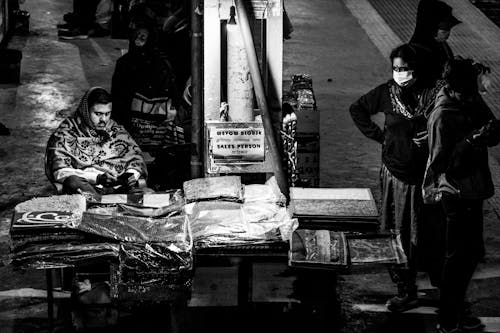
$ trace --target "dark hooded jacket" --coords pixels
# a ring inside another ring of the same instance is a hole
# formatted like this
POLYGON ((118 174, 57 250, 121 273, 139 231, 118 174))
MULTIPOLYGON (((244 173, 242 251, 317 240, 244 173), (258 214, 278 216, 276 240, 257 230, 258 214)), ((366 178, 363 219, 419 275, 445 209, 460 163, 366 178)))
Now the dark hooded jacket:
POLYGON ((429 158, 424 183, 424 198, 427 192, 431 194, 432 188, 436 189, 442 186, 443 179, 442 174, 446 176, 445 180, 455 188, 462 199, 487 199, 493 195, 494 189, 488 163, 488 154, 486 145, 471 147, 466 152, 463 148, 464 140, 469 134, 485 125, 494 117, 491 111, 478 94, 472 103, 463 105, 449 96, 448 90, 445 86, 437 96, 435 107, 428 120, 429 144, 429 158), (470 162, 470 166, 464 171, 451 170, 453 165, 457 165, 454 161, 458 155, 467 153, 466 160, 470 162))
POLYGON ((160 53, 156 46, 154 29, 147 25, 143 25, 149 32, 149 36, 144 47, 136 47, 131 33, 128 53, 119 58, 117 61, 112 79, 112 86, 111 91, 113 102, 113 108, 112 113, 113 119, 122 124, 130 131, 131 119, 133 115, 131 111, 131 105, 134 95, 138 94, 148 99, 163 98, 170 98, 174 106, 177 107, 180 101, 180 96, 177 90, 175 82, 175 76, 171 67, 166 57, 160 53))
POLYGON ((444 65, 448 60, 453 58, 453 53, 447 42, 439 42, 434 40, 441 22, 448 22, 448 25, 452 27, 460 22, 452 14, 452 8, 444 2, 436 0, 421 0, 418 6, 415 30, 409 42, 413 45, 419 47, 419 63, 423 64, 421 74, 421 78, 433 82, 440 78, 444 65))

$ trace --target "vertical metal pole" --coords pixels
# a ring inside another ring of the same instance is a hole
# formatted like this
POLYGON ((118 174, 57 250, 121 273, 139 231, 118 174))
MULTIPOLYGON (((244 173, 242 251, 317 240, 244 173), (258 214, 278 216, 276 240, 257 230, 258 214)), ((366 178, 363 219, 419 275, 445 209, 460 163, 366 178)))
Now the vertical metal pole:
POLYGON ((203 7, 202 0, 191 0, 191 55, 192 89, 192 132, 191 141, 192 145, 191 152, 191 178, 202 178, 203 163, 203 126, 202 95, 202 57, 203 53, 202 24, 203 7))
POLYGON ((256 53, 245 4, 243 0, 235 0, 236 9, 238 20, 238 24, 241 30, 246 50, 256 97, 258 105, 261 111, 265 134, 269 144, 270 153, 272 160, 274 174, 281 191, 288 198, 289 191, 288 189, 286 177, 282 165, 282 161, 279 149, 273 127, 262 79, 256 53))

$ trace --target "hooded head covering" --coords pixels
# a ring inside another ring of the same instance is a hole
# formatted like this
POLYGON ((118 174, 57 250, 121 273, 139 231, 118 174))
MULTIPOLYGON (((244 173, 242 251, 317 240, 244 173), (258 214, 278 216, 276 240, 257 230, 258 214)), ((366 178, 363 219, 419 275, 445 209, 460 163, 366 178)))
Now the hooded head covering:
POLYGON ((114 123, 111 119, 107 125, 105 130, 97 129, 95 125, 92 121, 90 117, 90 113, 89 96, 94 92, 98 90, 102 90, 106 92, 105 88, 97 87, 92 87, 85 93, 81 99, 78 107, 75 114, 75 118, 76 122, 80 124, 80 128, 82 132, 88 132, 89 135, 98 137, 104 142, 110 139, 110 135, 108 132, 111 128, 114 123))
POLYGON ((129 52, 136 53, 143 53, 154 49, 157 43, 157 35, 156 22, 154 18, 150 16, 151 10, 144 4, 136 4, 131 10, 131 20, 129 28, 129 52), (136 33, 138 29, 144 29, 148 31, 148 37, 144 46, 140 47, 136 46, 135 43, 136 33))
POLYGON ((92 93, 98 90, 102 90, 105 92, 107 91, 103 88, 99 87, 92 87, 85 93, 81 99, 78 107, 76 112, 77 116, 80 116, 85 125, 89 127, 89 128, 96 129, 96 127, 91 120, 90 116, 90 112, 89 97, 92 93))
POLYGON ((428 0, 421 0, 418 6, 415 30, 410 40, 413 43, 424 43, 435 38, 438 29, 449 30, 461 22, 452 13, 452 7, 442 1, 428 0))

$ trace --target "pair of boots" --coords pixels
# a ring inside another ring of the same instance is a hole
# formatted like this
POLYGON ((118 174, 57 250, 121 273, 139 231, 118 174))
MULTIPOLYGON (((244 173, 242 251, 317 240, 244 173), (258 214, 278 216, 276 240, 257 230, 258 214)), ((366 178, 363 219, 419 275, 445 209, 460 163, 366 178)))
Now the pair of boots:
POLYGON ((419 305, 417 290, 417 286, 415 284, 399 283, 397 284, 398 290, 398 294, 387 301, 386 304, 387 309, 392 312, 402 312, 418 307, 419 305))

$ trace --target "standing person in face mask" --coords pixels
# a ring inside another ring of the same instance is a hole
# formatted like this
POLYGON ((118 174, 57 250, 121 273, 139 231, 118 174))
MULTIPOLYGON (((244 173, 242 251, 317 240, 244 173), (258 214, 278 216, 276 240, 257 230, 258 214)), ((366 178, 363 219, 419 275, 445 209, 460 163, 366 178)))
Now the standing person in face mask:
POLYGON ((413 46, 406 44, 393 50, 390 56, 393 78, 372 90, 351 105, 350 112, 355 124, 365 136, 382 144, 382 159, 381 178, 382 196, 381 229, 385 231, 394 231, 400 234, 402 243, 408 262, 405 267, 394 267, 390 269, 391 279, 398 285, 398 295, 387 301, 388 310, 402 312, 418 305, 417 297, 415 252, 417 241, 417 226, 423 204, 420 189, 425 169, 428 152, 426 137, 426 112, 432 109, 432 89, 426 89, 418 79, 417 52, 413 46), (384 113, 385 121, 382 129, 370 117, 378 113, 384 113))
POLYGON ((453 58, 453 52, 447 42, 451 32, 452 28, 461 23, 452 13, 452 7, 441 1, 435 0, 421 0, 418 6, 415 30, 409 42, 421 48, 422 52, 419 52, 420 62, 428 64, 421 73, 421 80, 428 80, 431 84, 441 77, 445 63, 453 58))

